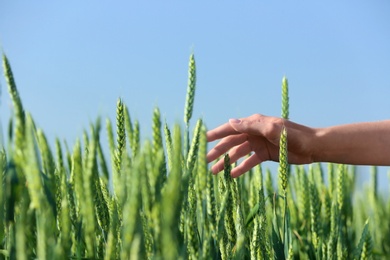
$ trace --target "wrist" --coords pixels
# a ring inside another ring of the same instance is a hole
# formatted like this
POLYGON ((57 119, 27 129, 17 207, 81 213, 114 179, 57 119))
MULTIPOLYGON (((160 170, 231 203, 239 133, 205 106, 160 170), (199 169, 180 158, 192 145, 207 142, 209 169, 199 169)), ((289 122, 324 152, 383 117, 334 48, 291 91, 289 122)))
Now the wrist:
POLYGON ((327 156, 327 152, 326 142, 325 140, 328 134, 328 128, 315 128, 313 132, 314 133, 312 137, 312 139, 310 143, 311 151, 311 157, 313 162, 324 162, 328 161, 327 156))

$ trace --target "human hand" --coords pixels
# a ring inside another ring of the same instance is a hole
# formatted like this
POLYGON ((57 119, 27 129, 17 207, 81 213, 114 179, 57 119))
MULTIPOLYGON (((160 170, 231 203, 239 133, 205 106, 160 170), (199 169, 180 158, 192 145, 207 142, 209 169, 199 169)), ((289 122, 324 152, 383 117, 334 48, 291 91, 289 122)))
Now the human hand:
MULTIPOLYGON (((279 142, 282 129, 285 127, 287 131, 287 137, 288 159, 289 163, 302 164, 313 162, 312 153, 310 146, 310 140, 314 137, 315 131, 314 129, 283 119, 275 117, 271 117, 258 114, 255 114, 246 118, 238 119, 230 119, 229 122, 207 132, 207 140, 210 142, 221 139, 217 145, 208 152, 207 157, 209 163, 229 151, 230 162, 233 163, 251 153, 253 153, 230 172, 232 177, 237 177, 248 171, 259 163, 270 160, 275 161, 279 161, 279 142)), ((220 159, 211 169, 214 174, 216 174, 224 169, 224 160, 220 159)))

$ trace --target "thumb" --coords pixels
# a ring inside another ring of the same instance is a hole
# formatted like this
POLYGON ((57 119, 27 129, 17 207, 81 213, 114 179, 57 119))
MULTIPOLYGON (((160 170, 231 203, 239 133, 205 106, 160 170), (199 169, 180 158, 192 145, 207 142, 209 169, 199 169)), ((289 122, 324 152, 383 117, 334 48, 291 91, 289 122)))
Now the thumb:
POLYGON ((261 136, 265 138, 272 143, 276 145, 279 143, 280 136, 283 124, 283 123, 280 119, 257 115, 256 117, 252 117, 240 119, 230 119, 229 124, 238 132, 257 136, 261 136))

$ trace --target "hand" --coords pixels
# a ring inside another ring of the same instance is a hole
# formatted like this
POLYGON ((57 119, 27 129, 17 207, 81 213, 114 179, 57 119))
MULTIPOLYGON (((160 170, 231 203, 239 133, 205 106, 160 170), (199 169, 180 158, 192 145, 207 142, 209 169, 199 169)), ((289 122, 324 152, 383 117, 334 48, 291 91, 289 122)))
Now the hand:
MULTIPOLYGON (((313 137, 315 133, 314 129, 280 118, 256 114, 249 117, 240 119, 230 119, 229 122, 207 132, 207 140, 210 142, 221 139, 217 145, 208 152, 207 157, 208 162, 213 161, 229 151, 230 162, 233 163, 251 153, 253 153, 230 172, 232 177, 237 177, 248 171, 259 163, 270 160, 275 161, 279 161, 279 142, 281 132, 284 126, 287 130, 288 150, 288 159, 289 163, 300 164, 304 164, 313 162, 312 153, 310 146, 310 141, 313 137)), ((224 169, 224 160, 220 159, 211 169, 214 174, 216 174, 224 169)))

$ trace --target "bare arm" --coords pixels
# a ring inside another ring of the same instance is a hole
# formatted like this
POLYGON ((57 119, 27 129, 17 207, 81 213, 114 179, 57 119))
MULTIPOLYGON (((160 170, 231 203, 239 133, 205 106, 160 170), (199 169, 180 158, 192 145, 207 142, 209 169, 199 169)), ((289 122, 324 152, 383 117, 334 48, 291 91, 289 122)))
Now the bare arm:
MULTIPOLYGON (((279 161, 279 141, 281 130, 284 126, 287 130, 288 148, 288 159, 290 164, 303 164, 315 162, 329 162, 349 164, 372 165, 390 165, 390 120, 376 122, 349 124, 323 128, 312 128, 279 118, 256 114, 249 117, 240 119, 232 119, 227 123, 209 131, 207 135, 209 142, 220 139, 219 143, 209 151, 206 159, 210 162, 228 152, 232 163, 252 153, 252 155, 231 171, 232 176, 237 177, 263 161, 279 161)), ((212 168, 213 173, 219 173, 223 168, 223 160, 219 160, 212 168)))
POLYGON ((313 161, 320 162, 330 162, 350 164, 369 165, 390 165, 390 120, 376 122, 360 123, 342 125, 324 128, 315 129, 316 134, 313 143, 313 161))

